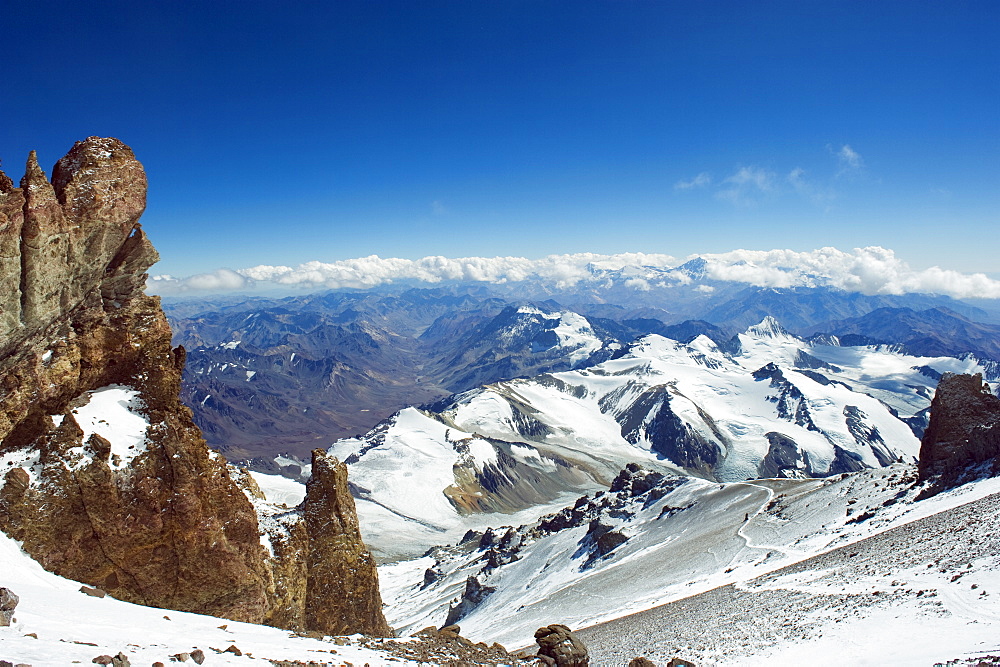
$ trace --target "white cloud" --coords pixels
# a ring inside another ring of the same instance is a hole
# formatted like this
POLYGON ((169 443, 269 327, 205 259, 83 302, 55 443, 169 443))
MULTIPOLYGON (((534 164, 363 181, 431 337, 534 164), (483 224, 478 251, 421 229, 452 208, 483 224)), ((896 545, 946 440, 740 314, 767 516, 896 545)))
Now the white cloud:
POLYGON ((232 291, 244 289, 249 286, 249 281, 241 274, 228 269, 222 268, 209 273, 199 274, 180 279, 165 274, 150 277, 147 282, 147 290, 152 293, 164 295, 192 292, 207 292, 232 291))
POLYGON ((752 167, 742 167, 723 181, 724 187, 716 193, 716 197, 727 200, 738 206, 750 206, 756 204, 760 199, 762 195, 772 192, 775 188, 776 174, 766 168, 752 167))
POLYGON ((764 287, 827 286, 869 294, 937 293, 960 298, 1000 298, 1000 281, 993 280, 981 273, 967 274, 935 267, 919 271, 912 269, 891 250, 873 246, 846 252, 830 247, 806 252, 783 250, 759 251, 737 250, 721 254, 701 256, 708 260, 707 272, 710 277, 720 280, 731 280, 764 287))
POLYGON ((837 153, 839 160, 844 168, 855 169, 860 169, 863 163, 861 156, 848 145, 844 144, 837 153))
POLYGON ((836 148, 832 145, 828 145, 828 149, 837 159, 839 167, 835 177, 849 177, 861 174, 864 170, 864 161, 861 155, 848 144, 844 144, 840 148, 836 148))
MULTIPOLYGON (((207 291, 236 290, 280 286, 314 290, 319 289, 368 288, 400 282, 437 283, 452 281, 503 284, 530 281, 566 289, 585 282, 590 287, 609 287, 616 284, 638 290, 687 285, 705 293, 713 287, 674 270, 682 261, 668 255, 643 253, 600 254, 579 253, 566 255, 551 255, 535 260, 519 257, 476 257, 454 258, 431 256, 415 260, 372 256, 332 262, 309 261, 296 267, 261 265, 235 271, 225 269, 181 279, 163 275, 149 279, 148 290, 163 295, 207 291)), ((706 259, 706 277, 711 281, 727 281, 765 287, 826 286, 870 294, 898 294, 916 292, 944 294, 959 298, 1000 298, 1000 282, 981 273, 965 274, 936 267, 917 271, 900 259, 890 250, 874 246, 845 252, 832 247, 802 252, 780 249, 764 251, 745 250, 689 256, 685 261, 699 257, 706 259)))
POLYGON ((651 291, 651 284, 645 279, 636 277, 625 280, 624 285, 638 291, 651 291))
POLYGON ((706 187, 711 184, 712 180, 710 174, 706 172, 701 172, 696 176, 688 180, 680 180, 674 184, 674 190, 688 190, 706 187))
POLYGON ((834 190, 830 188, 816 183, 807 177, 807 173, 802 167, 796 167, 787 175, 786 180, 799 195, 817 204, 829 204, 836 198, 836 194, 834 190))

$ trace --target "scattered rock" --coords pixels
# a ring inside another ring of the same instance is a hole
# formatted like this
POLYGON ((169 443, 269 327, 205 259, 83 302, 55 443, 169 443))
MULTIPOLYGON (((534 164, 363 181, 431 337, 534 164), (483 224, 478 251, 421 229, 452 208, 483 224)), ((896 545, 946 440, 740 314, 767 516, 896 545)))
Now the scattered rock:
POLYGON ((83 585, 79 590, 83 593, 90 596, 100 598, 106 597, 107 593, 101 589, 87 586, 83 585))
POLYGON ((363 638, 360 643, 367 648, 377 650, 395 657, 424 664, 445 665, 456 667, 479 665, 522 665, 521 658, 507 652, 505 648, 497 643, 488 646, 484 643, 475 643, 460 635, 460 627, 456 625, 447 625, 440 628, 429 626, 415 633, 409 639, 398 641, 388 638, 363 638))
POLYGON ((195 663, 199 665, 203 664, 205 660, 205 656, 204 652, 200 649, 196 649, 191 651, 190 655, 192 659, 195 663))
POLYGON ((243 654, 239 648, 234 645, 230 645, 230 646, 222 652, 231 653, 237 656, 242 656, 243 654))
POLYGON ((9 627, 12 621, 15 609, 19 601, 19 597, 9 589, 5 588, 0 588, 0 627, 9 627))
POLYGON ((641 656, 633 658, 629 663, 627 667, 655 667, 654 663, 645 657, 641 656))
POLYGON ((589 656, 585 646, 566 625, 554 624, 537 629, 534 635, 539 648, 537 656, 549 658, 555 662, 549 663, 560 667, 589 667, 589 656))

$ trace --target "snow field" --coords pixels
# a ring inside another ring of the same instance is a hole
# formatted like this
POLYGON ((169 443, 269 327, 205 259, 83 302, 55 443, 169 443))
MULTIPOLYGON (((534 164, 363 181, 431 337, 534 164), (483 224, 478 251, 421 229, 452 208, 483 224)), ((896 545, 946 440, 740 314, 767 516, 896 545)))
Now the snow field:
POLYGON ((134 665, 170 662, 170 656, 199 648, 205 652, 208 665, 262 665, 269 659, 286 660, 345 662, 375 666, 417 664, 402 660, 391 660, 384 654, 355 645, 341 646, 331 642, 292 636, 288 631, 214 617, 130 604, 109 597, 95 598, 80 592, 80 584, 49 573, 23 552, 15 541, 0 532, 0 586, 8 588, 21 598, 11 627, 0 627, 0 659, 40 666, 67 665, 76 662, 88 664, 98 655, 124 653, 134 665), (234 644, 245 654, 219 653, 234 644))

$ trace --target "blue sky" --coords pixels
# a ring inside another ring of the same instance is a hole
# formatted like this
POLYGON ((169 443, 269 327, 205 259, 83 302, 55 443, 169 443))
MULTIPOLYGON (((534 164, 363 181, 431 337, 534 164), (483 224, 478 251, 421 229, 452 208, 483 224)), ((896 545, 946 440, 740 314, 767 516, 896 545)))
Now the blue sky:
POLYGON ((33 0, 4 13, 1 149, 4 170, 18 179, 28 150, 38 149, 43 167, 53 164, 78 139, 94 134, 116 136, 132 146, 152 181, 144 226, 163 257, 153 272, 183 276, 218 269, 380 256, 401 258, 642 252, 684 256, 705 251, 885 247, 917 269, 934 265, 965 272, 1000 272, 1000 2, 638 2, 154 2, 52 2, 33 0))

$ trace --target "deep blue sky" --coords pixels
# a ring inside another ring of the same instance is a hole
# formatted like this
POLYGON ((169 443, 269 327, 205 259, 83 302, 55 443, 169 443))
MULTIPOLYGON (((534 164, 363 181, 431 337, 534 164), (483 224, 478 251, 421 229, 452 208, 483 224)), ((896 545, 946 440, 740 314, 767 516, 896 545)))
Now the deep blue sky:
POLYGON ((641 251, 674 254, 748 249, 885 246, 918 269, 935 264, 964 271, 1000 272, 1000 2, 817 2, 516 2, 51 2, 32 0, 4 10, 0 96, 0 155, 5 170, 17 180, 28 150, 36 148, 46 169, 78 139, 94 134, 116 136, 132 146, 152 181, 144 225, 163 257, 154 273, 188 274, 227 267, 337 260, 374 254, 407 258, 641 251))

